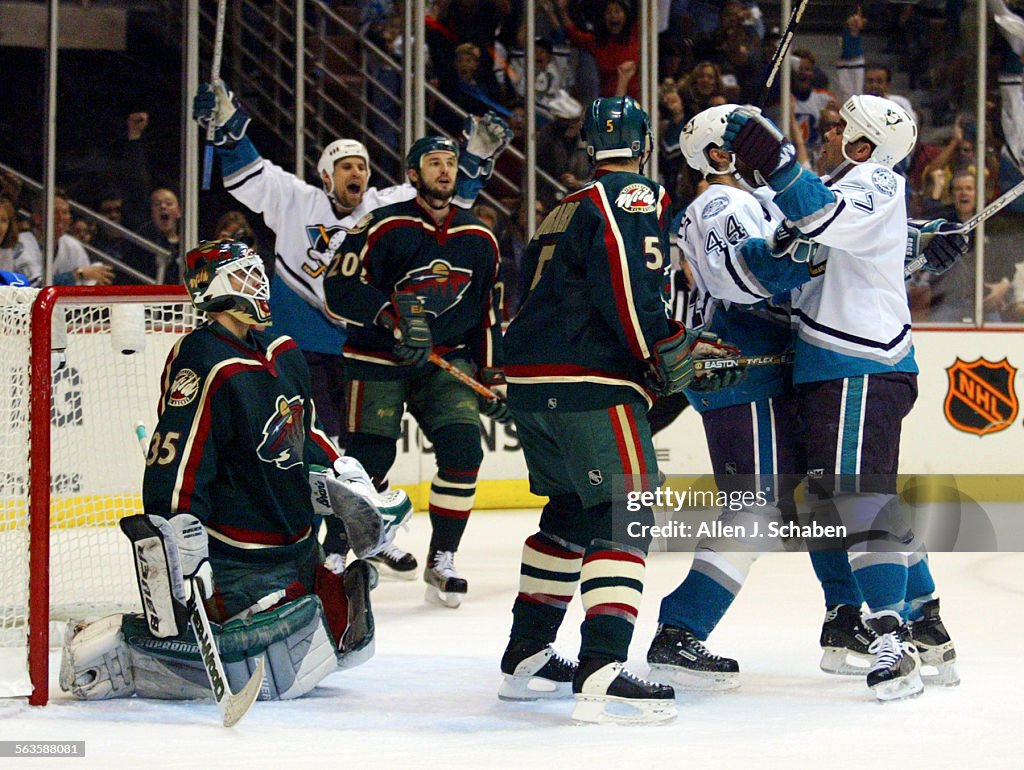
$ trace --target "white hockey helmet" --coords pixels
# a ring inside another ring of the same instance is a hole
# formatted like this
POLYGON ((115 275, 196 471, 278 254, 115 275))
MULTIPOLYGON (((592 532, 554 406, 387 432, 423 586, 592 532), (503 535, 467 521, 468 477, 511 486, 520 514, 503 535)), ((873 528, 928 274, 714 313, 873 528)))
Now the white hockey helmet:
POLYGON ((679 145, 682 154, 691 167, 705 175, 716 174, 727 174, 735 172, 735 158, 726 169, 717 169, 712 165, 707 153, 708 149, 712 147, 721 148, 724 142, 724 133, 729 115, 739 106, 735 104, 725 104, 709 108, 697 114, 686 123, 679 136, 679 145))
POLYGON ((325 184, 325 192, 329 195, 333 195, 333 172, 336 161, 346 157, 359 157, 364 160, 367 170, 367 180, 369 179, 370 163, 368 152, 364 144, 358 141, 349 139, 339 139, 330 143, 324 148, 317 165, 318 174, 322 181, 324 172, 330 181, 325 184))
POLYGON ((890 100, 872 95, 856 95, 849 98, 840 110, 840 116, 847 123, 843 135, 843 156, 850 160, 846 153, 846 145, 863 138, 876 146, 869 159, 892 169, 912 151, 917 139, 917 127, 912 117, 901 106, 890 100))

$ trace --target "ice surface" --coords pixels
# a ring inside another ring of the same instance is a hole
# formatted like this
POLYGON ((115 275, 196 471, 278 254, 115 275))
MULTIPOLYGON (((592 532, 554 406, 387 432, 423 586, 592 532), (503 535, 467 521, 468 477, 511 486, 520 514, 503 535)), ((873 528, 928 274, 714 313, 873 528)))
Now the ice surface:
MULTIPOLYGON (((497 701, 498 663, 509 630, 522 540, 536 528, 537 512, 482 512, 473 515, 456 562, 471 588, 463 607, 453 610, 424 604, 422 582, 383 581, 374 594, 377 628, 377 657, 360 668, 331 676, 307 698, 284 703, 257 702, 239 727, 221 728, 214 704, 131 700, 85 703, 69 700, 55 685, 60 653, 52 653, 51 705, 41 709, 27 706, 24 699, 0 700, 0 740, 86 740, 85 762, 33 759, 33 767, 56 762, 59 767, 274 767, 529 768, 655 767, 660 768, 893 767, 970 768, 1019 766, 1024 743, 1020 722, 1023 713, 1024 554, 935 554, 931 563, 942 601, 943 617, 958 647, 961 687, 927 689, 920 699, 877 705, 861 678, 828 676, 817 669, 823 601, 805 553, 765 555, 754 567, 748 584, 707 644, 712 651, 740 660, 742 687, 723 694, 678 694, 679 719, 659 727, 574 726, 570 723, 571 701, 540 704, 510 704, 497 701)), ((646 674, 645 651, 655 629, 659 598, 676 585, 689 566, 689 554, 653 554, 631 655, 634 672, 646 674)), ((429 520, 421 514, 397 541, 423 560, 429 535, 429 520)), ((581 608, 575 600, 557 643, 563 654, 576 654, 581 608)))

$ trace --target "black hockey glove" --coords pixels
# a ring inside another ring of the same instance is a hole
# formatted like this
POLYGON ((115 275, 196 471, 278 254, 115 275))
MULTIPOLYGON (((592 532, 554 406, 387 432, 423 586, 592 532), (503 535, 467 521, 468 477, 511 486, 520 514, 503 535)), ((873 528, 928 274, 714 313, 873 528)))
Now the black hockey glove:
POLYGON ((394 354, 408 363, 420 367, 427 363, 433 346, 432 336, 421 299, 414 294, 407 292, 397 292, 391 296, 391 308, 386 307, 379 316, 378 323, 384 328, 391 331, 396 341, 393 350, 394 354))
POLYGON ((739 349, 722 341, 718 336, 710 332, 701 332, 693 347, 692 355, 694 360, 695 377, 689 389, 700 392, 710 392, 737 385, 746 378, 746 368, 740 359, 741 355, 739 349))
POLYGON ((506 400, 506 382, 504 372, 501 368, 483 367, 479 373, 479 379, 481 383, 497 393, 498 398, 485 398, 480 395, 480 413, 504 425, 512 421, 512 415, 506 400))
POLYGON ((945 272, 955 264, 957 260, 968 251, 969 241, 962 224, 949 222, 942 218, 929 221, 917 220, 908 220, 908 235, 905 265, 916 264, 922 256, 925 262, 917 268, 938 276, 945 272))
POLYGON ((681 391, 690 384, 694 376, 693 362, 690 354, 698 335, 694 332, 688 332, 684 326, 677 321, 669 321, 674 331, 670 336, 655 343, 653 354, 646 377, 646 386, 659 396, 667 396, 681 391))
POLYGON ((770 120, 764 117, 755 107, 741 107, 730 113, 724 133, 724 149, 734 154, 757 172, 762 180, 778 192, 788 187, 801 173, 801 166, 796 162, 796 148, 770 120))
POLYGON ((252 118, 243 110, 240 102, 222 82, 218 82, 216 89, 208 83, 201 83, 193 100, 192 118, 206 131, 211 119, 215 121, 216 128, 213 143, 217 146, 232 148, 243 138, 252 118))

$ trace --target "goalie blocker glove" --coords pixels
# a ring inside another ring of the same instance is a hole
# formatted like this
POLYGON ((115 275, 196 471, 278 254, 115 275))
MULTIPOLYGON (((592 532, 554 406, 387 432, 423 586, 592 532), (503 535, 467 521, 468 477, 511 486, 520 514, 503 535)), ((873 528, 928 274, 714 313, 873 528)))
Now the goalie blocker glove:
POLYGON ((967 234, 962 224, 950 222, 941 218, 929 221, 917 220, 908 220, 908 235, 905 265, 919 264, 918 268, 934 275, 940 275, 952 267, 968 250, 969 242, 967 234), (925 261, 920 264, 921 257, 925 261))
POLYGON ((424 366, 428 361, 433 345, 432 335, 427 320, 422 300, 414 294, 407 292, 397 292, 391 296, 390 309, 386 305, 378 317, 378 324, 392 333, 396 341, 392 352, 405 362, 418 367, 424 366))
POLYGON ((770 120, 766 118, 755 108, 747 106, 736 109, 729 115, 724 134, 724 149, 751 166, 764 182, 777 192, 783 191, 798 178, 802 170, 796 159, 796 148, 770 120))
POLYGON ((208 83, 201 83, 193 100, 192 118, 206 131, 210 121, 214 120, 216 126, 213 145, 227 149, 233 148, 244 136, 252 118, 243 110, 240 102, 222 82, 218 82, 215 87, 208 83))

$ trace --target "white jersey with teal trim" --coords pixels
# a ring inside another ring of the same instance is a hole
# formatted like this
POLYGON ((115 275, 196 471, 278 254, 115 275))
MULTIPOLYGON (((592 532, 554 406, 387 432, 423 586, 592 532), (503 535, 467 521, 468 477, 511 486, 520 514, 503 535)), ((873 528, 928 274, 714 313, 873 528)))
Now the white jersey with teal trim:
POLYGON ((798 327, 794 381, 800 383, 895 371, 916 372, 911 334, 911 319, 904 282, 904 259, 907 237, 907 216, 903 178, 882 165, 871 162, 846 166, 835 179, 822 179, 835 195, 835 200, 793 222, 808 237, 821 244, 810 266, 812 279, 792 292, 792 304, 798 327))

